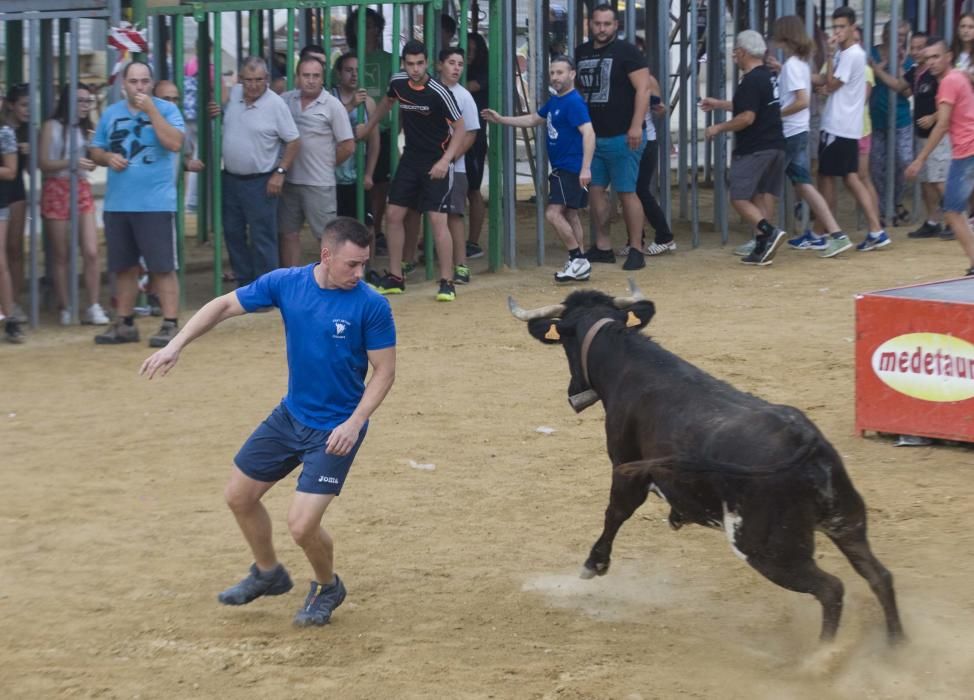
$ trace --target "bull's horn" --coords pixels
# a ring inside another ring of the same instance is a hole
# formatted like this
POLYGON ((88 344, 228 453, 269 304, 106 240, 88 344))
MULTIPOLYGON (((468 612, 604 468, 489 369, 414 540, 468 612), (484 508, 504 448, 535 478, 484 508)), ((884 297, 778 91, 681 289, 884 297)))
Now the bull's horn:
POLYGON ((559 316, 565 309, 564 304, 556 304, 535 309, 529 310, 522 309, 514 300, 510 295, 508 298, 508 305, 511 312, 517 319, 527 322, 534 319, 543 318, 553 318, 559 316))
POLYGON ((632 278, 628 278, 628 284, 630 292, 630 297, 615 297, 613 301, 615 306, 618 308, 625 308, 639 301, 644 301, 646 297, 636 284, 632 278))

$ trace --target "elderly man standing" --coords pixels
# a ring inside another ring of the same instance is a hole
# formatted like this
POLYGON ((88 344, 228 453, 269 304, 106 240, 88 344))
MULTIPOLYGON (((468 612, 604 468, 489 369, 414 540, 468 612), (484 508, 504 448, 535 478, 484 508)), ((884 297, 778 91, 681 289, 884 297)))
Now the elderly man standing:
MULTIPOLYGON (((224 110, 222 204, 224 234, 231 264, 240 287, 279 266, 277 235, 278 198, 281 193, 287 172, 300 150, 299 133, 289 109, 281 97, 269 89, 269 74, 265 61, 258 57, 247 57, 240 71, 242 85, 232 87, 224 110)), ((211 103, 211 115, 219 114, 219 107, 211 103)))
POLYGON ((769 222, 775 207, 775 198, 780 196, 785 173, 785 139, 783 133, 777 77, 765 64, 766 44, 762 36, 754 30, 745 30, 737 35, 732 55, 742 75, 732 102, 708 97, 701 100, 701 108, 705 111, 716 109, 733 110, 733 119, 707 127, 705 135, 708 140, 721 133, 736 133, 730 172, 730 194, 732 207, 757 231, 753 251, 741 259, 744 264, 769 265, 785 237, 785 232, 775 227, 769 222))
POLYGON ((278 211, 281 265, 286 268, 300 265, 300 228, 306 220, 316 239, 320 240, 325 227, 337 214, 336 179, 336 167, 345 161, 354 153, 355 143, 347 112, 340 101, 324 89, 324 66, 317 57, 309 56, 300 61, 297 70, 299 89, 286 92, 281 95, 297 125, 302 145, 286 176, 278 211))
POLYGON ((90 146, 91 160, 109 169, 104 202, 104 222, 109 271, 116 274, 117 320, 103 333, 94 337, 97 344, 119 344, 139 341, 139 334, 134 322, 134 305, 139 292, 140 256, 144 259, 159 298, 164 319, 159 331, 148 340, 151 347, 165 347, 178 331, 179 283, 176 271, 178 265, 173 214, 177 208, 173 164, 183 143, 184 122, 177 106, 152 96, 153 80, 149 65, 133 61, 123 69, 122 78, 126 99, 113 104, 103 113, 90 146))

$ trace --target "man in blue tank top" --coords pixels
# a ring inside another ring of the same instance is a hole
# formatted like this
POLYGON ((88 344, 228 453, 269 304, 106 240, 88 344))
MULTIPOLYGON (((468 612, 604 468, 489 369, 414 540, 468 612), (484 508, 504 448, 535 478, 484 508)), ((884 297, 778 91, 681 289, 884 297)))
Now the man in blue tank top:
POLYGON ((306 554, 315 576, 305 603, 293 620, 297 626, 325 625, 346 596, 345 586, 334 571, 332 538, 320 525, 326 508, 339 493, 368 426, 368 419, 381 403, 394 382, 396 333, 389 303, 362 281, 372 236, 361 222, 340 216, 326 226, 322 237, 320 262, 299 268, 282 268, 266 273, 250 284, 211 301, 196 313, 170 343, 144 361, 140 373, 150 378, 165 375, 177 362, 182 348, 227 318, 274 307, 280 310, 284 323, 289 375, 287 395, 237 453, 225 497, 255 558, 247 577, 218 595, 220 603, 240 606, 262 596, 286 594, 293 586, 289 573, 277 559, 271 537, 271 520, 260 499, 271 487, 303 463, 288 516, 290 534, 306 554), (374 369, 370 381, 365 382, 368 365, 374 369))

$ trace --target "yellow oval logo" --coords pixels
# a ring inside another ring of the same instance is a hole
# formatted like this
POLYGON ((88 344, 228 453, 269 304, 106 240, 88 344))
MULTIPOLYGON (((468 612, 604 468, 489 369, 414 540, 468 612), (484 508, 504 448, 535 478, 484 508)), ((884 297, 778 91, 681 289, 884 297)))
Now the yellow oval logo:
POLYGON ((910 397, 933 402, 958 402, 974 397, 974 345, 962 339, 948 335, 933 333, 912 333, 891 338, 878 347, 873 354, 871 362, 873 370, 880 380, 893 389, 910 397))

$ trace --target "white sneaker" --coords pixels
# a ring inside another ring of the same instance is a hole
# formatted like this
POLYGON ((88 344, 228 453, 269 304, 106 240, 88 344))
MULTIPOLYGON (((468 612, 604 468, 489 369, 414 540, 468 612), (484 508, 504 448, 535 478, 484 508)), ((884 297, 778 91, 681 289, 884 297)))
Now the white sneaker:
POLYGON ((677 247, 676 242, 672 240, 661 244, 654 242, 645 248, 645 253, 651 256, 661 255, 662 254, 671 251, 675 251, 677 247))
POLYGON ((66 309, 61 309, 59 312, 59 324, 62 326, 68 326, 72 325, 72 321, 71 314, 70 310, 66 309))
POLYGON ((86 309, 81 320, 82 324, 89 325, 108 325, 110 321, 103 308, 98 303, 94 303, 86 309))
POLYGON ((556 281, 560 282, 575 281, 584 281, 590 279, 591 267, 591 263, 583 257, 568 260, 561 272, 556 272, 554 276, 556 281))

